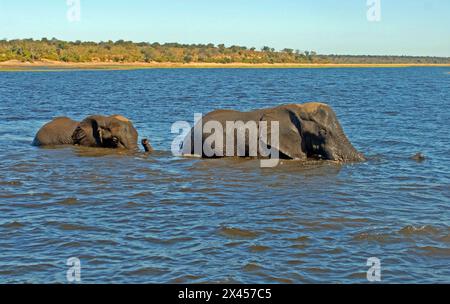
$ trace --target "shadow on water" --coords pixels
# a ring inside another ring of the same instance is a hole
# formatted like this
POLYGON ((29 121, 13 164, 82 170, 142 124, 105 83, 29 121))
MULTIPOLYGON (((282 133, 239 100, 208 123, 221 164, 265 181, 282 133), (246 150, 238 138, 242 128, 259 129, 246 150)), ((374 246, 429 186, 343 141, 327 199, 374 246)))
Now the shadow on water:
POLYGON ((90 147, 74 146, 73 148, 73 152, 75 156, 80 157, 130 157, 139 155, 141 154, 137 151, 131 151, 123 149, 119 149, 101 148, 90 147))
POLYGON ((298 160, 290 160, 280 159, 274 167, 262 167, 261 160, 254 158, 238 157, 234 157, 210 159, 205 159, 194 157, 172 156, 171 152, 165 151, 154 151, 150 154, 143 151, 132 151, 121 149, 99 148, 78 146, 64 145, 62 146, 56 146, 40 147, 36 149, 52 150, 66 152, 68 157, 136 157, 142 159, 151 158, 156 161, 159 159, 167 161, 169 159, 174 162, 189 162, 193 164, 191 170, 202 170, 206 169, 213 170, 217 170, 230 169, 245 172, 259 171, 262 175, 270 175, 276 173, 301 173, 323 175, 337 175, 344 165, 333 161, 311 160, 302 161, 298 160))

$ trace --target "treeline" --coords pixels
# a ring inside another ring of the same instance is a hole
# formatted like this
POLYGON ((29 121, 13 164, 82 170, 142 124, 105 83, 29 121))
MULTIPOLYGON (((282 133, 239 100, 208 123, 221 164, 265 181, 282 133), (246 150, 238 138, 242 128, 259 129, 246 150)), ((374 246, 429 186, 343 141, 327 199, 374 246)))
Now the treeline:
POLYGON ((44 60, 48 60, 68 62, 110 62, 125 63, 140 62, 207 63, 450 63, 450 58, 430 57, 386 56, 355 56, 333 55, 319 55, 313 51, 303 51, 291 49, 276 50, 267 46, 259 49, 233 45, 228 47, 223 44, 216 45, 212 44, 149 43, 145 42, 136 43, 124 40, 101 42, 63 41, 55 38, 51 39, 43 38, 39 40, 28 39, 0 40, 0 61, 17 60, 24 62, 30 62, 44 60))
POLYGON ((328 60, 333 63, 340 64, 410 64, 412 63, 417 64, 450 64, 450 57, 436 57, 414 56, 384 56, 368 55, 364 56, 358 55, 318 55, 319 60, 324 59, 328 60))

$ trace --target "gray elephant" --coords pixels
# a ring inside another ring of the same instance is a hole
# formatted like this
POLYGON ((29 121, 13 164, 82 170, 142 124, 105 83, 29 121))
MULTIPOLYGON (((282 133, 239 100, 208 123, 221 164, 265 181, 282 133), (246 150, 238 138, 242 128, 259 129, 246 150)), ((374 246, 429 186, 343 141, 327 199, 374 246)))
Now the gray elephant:
POLYGON ((258 141, 265 143, 268 148, 278 147, 277 151, 280 159, 296 159, 300 160, 317 159, 330 160, 340 162, 356 162, 365 160, 364 156, 355 149, 346 136, 333 110, 326 104, 313 102, 313 103, 281 105, 277 107, 244 112, 229 110, 216 110, 205 115, 202 119, 202 126, 196 125, 186 137, 182 144, 182 151, 183 155, 194 154, 204 157, 245 156, 256 156, 260 158, 267 156, 260 154, 260 147, 251 146, 252 137, 257 137, 258 141), (213 142, 216 153, 218 148, 224 150, 212 155, 204 152, 204 144, 213 142), (219 137, 215 136, 216 129, 213 135, 211 126, 217 126, 216 122, 223 126, 220 130, 219 137), (275 130, 271 126, 274 122, 278 123, 277 137, 278 141, 275 146, 274 136, 275 130), (196 138, 201 140, 201 154, 195 146, 196 138), (243 137, 239 140, 238 129, 244 129, 243 137), (228 122, 234 123, 234 129, 225 127, 228 122), (250 127, 254 121, 257 129, 254 133, 250 127), (261 122, 265 122, 265 133, 261 131, 261 122), (262 134, 268 135, 262 139, 262 134), (236 126, 236 122, 242 123, 236 126), (228 141, 230 135, 232 140, 228 141))
MULTIPOLYGON (((120 115, 105 116, 99 115, 88 116, 84 121, 78 122, 66 117, 59 117, 44 125, 37 133, 32 144, 38 146, 78 145, 82 146, 91 147, 118 148, 133 150, 137 150, 138 133, 130 120, 120 115)), ((147 151, 152 151, 151 147, 147 140, 143 140, 144 148, 147 151)))

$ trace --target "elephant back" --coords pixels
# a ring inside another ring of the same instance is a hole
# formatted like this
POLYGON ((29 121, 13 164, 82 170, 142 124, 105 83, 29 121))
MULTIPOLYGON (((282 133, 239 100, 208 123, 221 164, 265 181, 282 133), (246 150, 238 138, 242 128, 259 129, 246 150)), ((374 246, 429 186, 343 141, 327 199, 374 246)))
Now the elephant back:
POLYGON ((37 133, 34 139, 32 144, 35 146, 45 146, 64 145, 68 145, 73 144, 72 134, 78 126, 79 123, 67 117, 57 117, 50 122, 44 125, 37 133))

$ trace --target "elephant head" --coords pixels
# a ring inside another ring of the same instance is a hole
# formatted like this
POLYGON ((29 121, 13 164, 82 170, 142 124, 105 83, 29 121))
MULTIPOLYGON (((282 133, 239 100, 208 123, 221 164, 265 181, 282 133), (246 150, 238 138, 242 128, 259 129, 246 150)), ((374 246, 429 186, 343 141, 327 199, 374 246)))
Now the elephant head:
POLYGON ((290 115, 289 123, 294 125, 300 139, 301 151, 308 158, 324 159, 342 162, 365 161, 364 156, 355 149, 350 142, 344 132, 333 110, 326 104, 314 102, 284 106, 290 115))
POLYGON ((138 134, 131 121, 124 117, 119 115, 105 116, 96 115, 88 117, 81 122, 73 134, 72 137, 74 144, 93 147, 117 148, 132 149, 137 149, 138 134))

